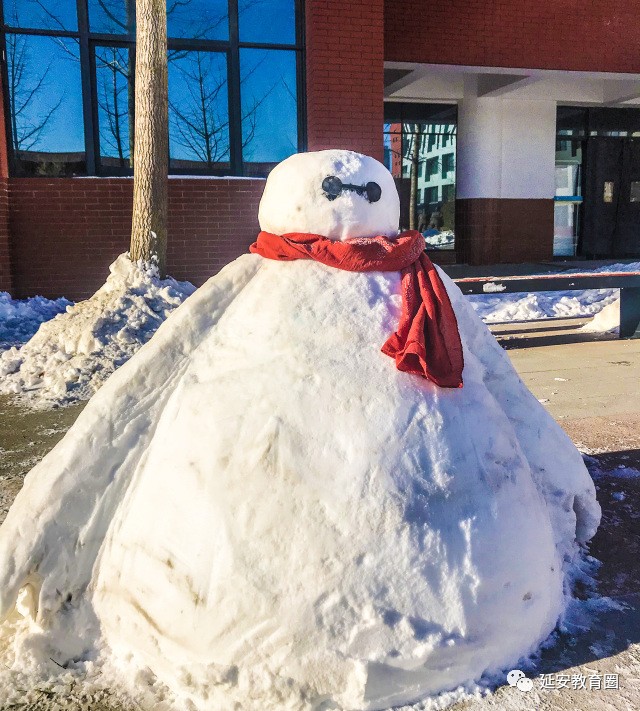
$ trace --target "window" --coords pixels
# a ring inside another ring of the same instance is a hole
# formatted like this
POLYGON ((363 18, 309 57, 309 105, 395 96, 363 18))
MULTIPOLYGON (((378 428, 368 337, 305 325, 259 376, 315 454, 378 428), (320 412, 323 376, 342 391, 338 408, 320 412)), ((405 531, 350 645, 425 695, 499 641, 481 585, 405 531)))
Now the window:
POLYGON ((455 200, 455 186, 452 184, 444 184, 442 187, 442 201, 445 203, 450 202, 455 200))
POLYGON ((385 164, 395 178, 400 198, 400 229, 418 229, 442 249, 454 249, 455 209, 455 161, 457 118, 457 110, 454 105, 387 102, 385 106, 385 123, 383 129, 385 164), (433 229, 438 233, 446 233, 446 241, 441 243, 433 234, 433 229), (447 148, 443 145, 446 136, 447 148), (417 176, 415 182, 410 179, 417 176))
MULTIPOLYGON (((171 173, 266 175, 274 164, 304 147, 301 85, 304 60, 301 16, 298 9, 303 0, 182 0, 168 3, 169 147, 171 173)), ((3 77, 8 93, 11 166, 14 175, 107 175, 130 174, 132 170, 135 64, 135 0, 2 0, 4 17, 2 40, 7 57, 3 77)))
POLYGON ((425 202, 430 206, 435 206, 436 203, 438 203, 438 187, 433 186, 425 189, 425 202))
POLYGON ((443 179, 448 178, 450 174, 454 173, 455 169, 455 157, 454 153, 447 153, 442 155, 442 171, 441 175, 443 179))

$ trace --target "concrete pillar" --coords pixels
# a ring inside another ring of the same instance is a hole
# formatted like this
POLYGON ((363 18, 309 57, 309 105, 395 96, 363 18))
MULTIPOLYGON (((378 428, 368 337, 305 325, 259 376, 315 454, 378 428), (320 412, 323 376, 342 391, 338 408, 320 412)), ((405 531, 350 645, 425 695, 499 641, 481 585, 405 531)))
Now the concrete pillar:
POLYGON ((456 245, 459 262, 474 264, 505 262, 539 261, 551 258, 553 253, 553 200, 555 189, 555 138, 556 104, 553 100, 529 101, 495 97, 478 97, 473 76, 465 81, 465 94, 458 110, 456 212, 456 245))

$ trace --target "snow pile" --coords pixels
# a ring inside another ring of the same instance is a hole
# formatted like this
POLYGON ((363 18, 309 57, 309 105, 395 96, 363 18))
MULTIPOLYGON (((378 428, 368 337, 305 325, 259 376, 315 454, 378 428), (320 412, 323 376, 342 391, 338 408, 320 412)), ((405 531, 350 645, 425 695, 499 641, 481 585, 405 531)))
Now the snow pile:
POLYGON ((609 304, 613 303, 618 298, 618 290, 612 289, 553 292, 520 293, 471 295, 467 297, 478 314, 486 323, 501 323, 515 321, 525 321, 552 318, 568 318, 589 316, 597 313, 609 304))
POLYGON ((58 301, 66 304, 66 311, 41 324, 36 334, 22 348, 13 347, 0 355, 0 393, 18 396, 33 407, 48 407, 62 405, 89 398, 115 370, 133 355, 155 332, 159 326, 195 289, 191 284, 170 279, 159 280, 156 267, 135 264, 124 254, 111 265, 108 280, 90 299, 72 305, 64 300, 58 301))
MULTIPOLYGON (((618 289, 593 289, 580 291, 572 290, 553 292, 519 293, 471 295, 467 297, 480 317, 487 323, 503 323, 513 321, 524 321, 551 318, 568 318, 593 316, 618 299, 618 289)), ((594 269, 591 273, 630 272, 640 271, 640 262, 627 264, 619 263, 594 269)), ((577 270, 563 272, 563 274, 570 274, 577 270)), ((578 273, 585 273, 584 269, 578 273)))
POLYGON ((620 325, 620 300, 619 298, 611 302, 595 315, 593 319, 580 329, 585 332, 596 333, 607 333, 618 334, 620 325))
POLYGON ((453 249, 455 236, 453 231, 449 230, 432 232, 428 230, 424 234, 426 244, 428 249, 453 249))
POLYGON ((7 292, 0 292, 0 351, 25 342, 35 334, 41 323, 49 320, 66 309, 72 302, 64 298, 51 300, 38 296, 22 300, 13 300, 7 292))
MULTIPOLYGON (((0 531, 0 619, 7 618, 0 635, 10 652, 1 661, 12 670, 107 659, 125 686, 166 685, 180 704, 197 710, 296 711, 384 709, 464 687, 534 651, 553 629, 568 603, 567 587, 582 543, 594 534, 600 518, 594 487, 578 451, 519 378, 506 355, 451 280, 443 275, 458 321, 465 355, 464 388, 450 391, 400 371, 379 349, 399 322, 400 273, 350 273, 307 261, 273 262, 252 254, 236 259, 189 298, 97 392, 62 441, 30 472, 0 531)), ((335 199, 346 224, 370 204, 362 205, 335 199)), ((374 162, 358 180, 383 183, 382 166, 374 162)), ((294 160, 279 167, 291 184, 301 179, 294 160)), ((317 174, 309 166, 307 191, 315 190, 317 174)))

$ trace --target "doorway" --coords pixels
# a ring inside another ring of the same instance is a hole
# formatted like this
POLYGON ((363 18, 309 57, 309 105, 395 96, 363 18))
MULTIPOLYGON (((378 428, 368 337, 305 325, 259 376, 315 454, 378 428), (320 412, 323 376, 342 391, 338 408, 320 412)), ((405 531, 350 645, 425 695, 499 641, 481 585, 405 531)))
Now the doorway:
POLYGON ((593 136, 588 139, 588 149, 586 153, 585 197, 584 206, 584 224, 580 251, 586 258, 621 258, 634 257, 640 254, 640 138, 631 137, 593 136))

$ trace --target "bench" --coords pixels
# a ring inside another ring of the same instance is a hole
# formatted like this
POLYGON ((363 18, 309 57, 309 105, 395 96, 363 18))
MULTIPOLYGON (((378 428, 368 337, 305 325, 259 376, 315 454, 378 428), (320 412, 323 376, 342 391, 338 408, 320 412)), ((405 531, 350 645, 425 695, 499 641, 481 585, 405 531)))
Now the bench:
POLYGON ((620 319, 619 338, 640 338, 640 272, 606 272, 598 273, 588 272, 586 273, 560 274, 556 273, 537 275, 493 277, 477 277, 455 278, 453 280, 465 295, 487 295, 505 293, 532 293, 544 291, 560 291, 598 289, 620 289, 620 319))

